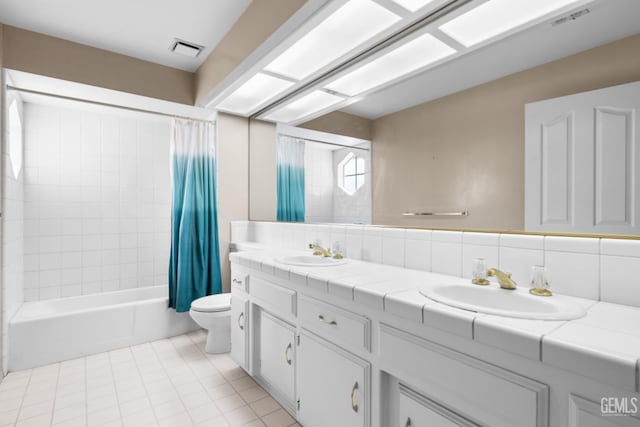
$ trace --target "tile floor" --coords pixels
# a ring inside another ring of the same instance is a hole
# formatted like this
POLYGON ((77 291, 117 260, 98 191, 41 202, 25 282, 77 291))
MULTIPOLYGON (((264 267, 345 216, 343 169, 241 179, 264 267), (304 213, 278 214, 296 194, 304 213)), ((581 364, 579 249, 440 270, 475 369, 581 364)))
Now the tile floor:
POLYGON ((10 373, 0 384, 0 426, 35 427, 54 426, 58 427, 95 426, 143 426, 280 427, 299 426, 291 416, 226 355, 209 355, 204 352, 205 332, 197 331, 189 334, 27 370, 10 373))

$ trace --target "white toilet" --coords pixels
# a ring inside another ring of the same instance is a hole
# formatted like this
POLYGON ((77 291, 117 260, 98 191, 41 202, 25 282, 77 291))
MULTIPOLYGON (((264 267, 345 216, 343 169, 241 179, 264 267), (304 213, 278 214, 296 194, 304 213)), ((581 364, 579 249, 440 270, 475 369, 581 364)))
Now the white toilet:
POLYGON ((230 335, 231 297, 230 293, 219 294, 207 296, 194 300, 191 304, 189 313, 193 320, 200 326, 208 331, 208 335, 205 349, 207 353, 225 353, 230 351, 231 344, 230 335))

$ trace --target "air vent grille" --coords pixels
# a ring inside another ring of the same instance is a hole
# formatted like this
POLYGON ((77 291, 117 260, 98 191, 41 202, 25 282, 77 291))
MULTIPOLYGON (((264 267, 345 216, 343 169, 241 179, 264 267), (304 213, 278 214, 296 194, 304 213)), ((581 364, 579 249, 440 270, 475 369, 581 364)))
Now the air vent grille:
POLYGON ((194 58, 197 57, 204 48, 203 46, 183 40, 175 38, 171 44, 169 49, 173 52, 182 55, 194 58))
POLYGON ((590 9, 586 8, 567 15, 555 20, 552 22, 552 26, 555 26, 567 23, 568 22, 575 20, 591 12, 590 9))

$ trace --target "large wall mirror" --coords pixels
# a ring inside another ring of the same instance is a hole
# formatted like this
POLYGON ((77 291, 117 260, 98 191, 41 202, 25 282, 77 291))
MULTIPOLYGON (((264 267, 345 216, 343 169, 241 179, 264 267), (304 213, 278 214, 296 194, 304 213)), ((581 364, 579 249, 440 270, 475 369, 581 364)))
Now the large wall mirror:
MULTIPOLYGON (((639 106, 627 100, 640 98, 609 96, 607 90, 640 80, 640 21, 628 14, 638 12, 638 4, 630 0, 592 2, 582 16, 562 22, 545 22, 468 54, 428 69, 365 96, 337 111, 328 111, 310 120, 293 123, 296 127, 370 140, 371 224, 435 228, 637 235, 640 221, 640 187, 637 183, 640 164, 639 106), (536 167, 538 186, 538 221, 550 227, 531 226, 531 192, 527 178, 536 167), (537 135, 527 127, 527 108, 545 102, 552 103, 537 109, 557 113, 537 117, 534 127, 540 131, 537 135), (469 215, 415 216, 410 213, 465 213, 469 215), (602 90, 602 97, 590 99, 590 92, 602 90), (589 128, 597 132, 585 136, 581 130, 589 128), (528 139, 541 143, 530 150, 528 139), (580 186, 587 181, 595 184, 590 187, 580 186), (583 212, 596 212, 589 219, 583 212)), ((250 119, 250 220, 276 220, 276 155, 277 123, 250 119)), ((630 93, 624 89, 611 89, 611 94, 630 93)), ((334 215, 334 222, 351 222, 334 215)), ((310 222, 329 222, 319 217, 310 222)), ((333 197, 334 208, 341 201, 333 197)))

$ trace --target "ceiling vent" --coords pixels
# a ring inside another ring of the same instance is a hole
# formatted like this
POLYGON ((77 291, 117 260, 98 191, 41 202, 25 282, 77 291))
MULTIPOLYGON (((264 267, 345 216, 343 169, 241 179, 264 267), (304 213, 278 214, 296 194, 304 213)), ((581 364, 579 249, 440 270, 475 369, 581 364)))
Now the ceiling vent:
POLYGON ((552 26, 555 26, 563 24, 577 19, 589 13, 590 13, 590 9, 586 8, 567 15, 555 20, 552 22, 552 26))
POLYGON ((204 48, 203 46, 176 38, 175 38, 171 44, 169 49, 173 52, 181 55, 186 56, 193 58, 197 57, 204 48))

